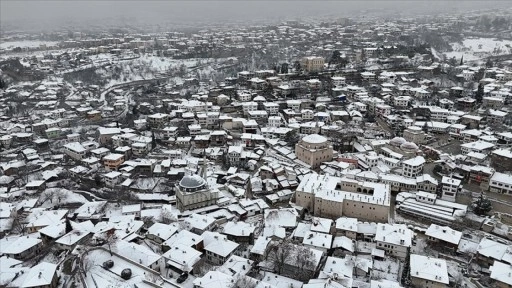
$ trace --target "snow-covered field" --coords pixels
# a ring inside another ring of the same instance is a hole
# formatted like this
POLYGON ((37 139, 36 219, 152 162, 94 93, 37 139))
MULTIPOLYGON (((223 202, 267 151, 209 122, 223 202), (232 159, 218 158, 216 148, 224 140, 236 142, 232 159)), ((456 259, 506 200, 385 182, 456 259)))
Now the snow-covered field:
POLYGON ((494 56, 508 54, 512 53, 512 41, 508 40, 498 40, 491 38, 473 38, 469 39, 465 39, 462 44, 460 43, 452 43, 451 45, 454 51, 444 53, 448 59, 454 57, 459 61, 461 57, 464 57, 464 60, 472 61, 481 59, 488 56, 494 56))
POLYGON ((63 188, 49 188, 42 192, 40 198, 41 203, 40 207, 49 208, 59 205, 74 203, 86 203, 89 201, 83 196, 63 188))
MULTIPOLYGON (((204 68, 195 71, 197 72, 193 76, 200 75, 198 76, 208 78, 210 74, 215 70, 208 65, 215 63, 215 59, 200 59, 196 58, 192 59, 175 59, 164 57, 159 57, 152 55, 145 54, 138 58, 132 60, 121 62, 117 64, 122 69, 122 73, 120 79, 112 79, 107 83, 106 87, 138 80, 151 79, 161 77, 161 73, 167 73, 173 71, 178 71, 183 66, 189 69, 191 68, 200 66, 204 68)), ((108 77, 109 73, 106 69, 101 68, 97 71, 105 77, 108 77)), ((176 83, 181 81, 181 77, 174 77, 175 84, 176 83)), ((217 61, 221 62, 226 59, 218 59, 217 61)))
POLYGON ((397 259, 391 258, 381 261, 375 260, 373 264, 373 277, 375 277, 375 279, 385 279, 389 280, 396 281, 400 279, 400 263, 397 259))
POLYGON ((16 41, 8 42, 9 41, 0 43, 0 49, 10 49, 18 47, 23 48, 39 48, 41 44, 42 45, 46 45, 48 47, 55 46, 60 42, 52 41, 16 41))
MULTIPOLYGON (((182 65, 185 65, 187 67, 192 67, 197 66, 200 61, 199 59, 183 59, 183 60, 164 57, 159 57, 146 54, 132 62, 134 66, 144 66, 157 71, 162 72, 166 71, 171 68, 178 68, 182 65)), ((204 61, 205 63, 208 61, 204 61)))

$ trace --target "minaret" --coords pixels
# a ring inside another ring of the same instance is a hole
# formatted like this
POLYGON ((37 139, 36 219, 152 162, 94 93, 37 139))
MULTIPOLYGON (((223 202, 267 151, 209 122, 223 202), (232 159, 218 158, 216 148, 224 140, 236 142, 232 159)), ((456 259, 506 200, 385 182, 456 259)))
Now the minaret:
POLYGON ((252 198, 252 183, 249 177, 249 180, 246 186, 245 195, 245 199, 249 199, 252 198))
POLYGON ((206 152, 204 147, 203 152, 203 158, 202 173, 202 177, 206 182, 207 178, 207 167, 206 152))

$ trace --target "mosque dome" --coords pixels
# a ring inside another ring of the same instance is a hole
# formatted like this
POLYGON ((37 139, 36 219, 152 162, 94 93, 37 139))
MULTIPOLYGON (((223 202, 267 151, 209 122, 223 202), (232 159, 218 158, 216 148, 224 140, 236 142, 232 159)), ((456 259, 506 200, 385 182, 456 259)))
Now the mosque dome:
POLYGON ((419 148, 415 143, 411 142, 406 142, 401 145, 400 144, 400 149, 406 151, 417 151, 419 148))
POLYGON ((180 187, 186 190, 184 191, 191 192, 196 191, 202 189, 206 184, 206 182, 201 176, 197 175, 187 175, 183 177, 179 183, 180 187))
POLYGON ((390 141, 390 145, 396 146, 398 147, 405 143, 407 143, 407 142, 404 138, 400 137, 396 137, 391 140, 390 141))

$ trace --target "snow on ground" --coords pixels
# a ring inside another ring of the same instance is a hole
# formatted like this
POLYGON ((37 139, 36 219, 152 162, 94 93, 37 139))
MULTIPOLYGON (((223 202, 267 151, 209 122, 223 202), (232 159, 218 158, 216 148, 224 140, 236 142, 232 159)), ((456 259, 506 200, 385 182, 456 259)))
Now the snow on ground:
POLYGON ((38 48, 42 45, 46 45, 48 47, 55 46, 60 42, 52 41, 40 41, 36 40, 38 41, 11 41, 1 42, 0 45, 0 49, 12 49, 17 47, 24 48, 38 48))
POLYGON ((458 248, 460 253, 465 253, 472 254, 470 253, 476 254, 477 250, 478 250, 479 242, 475 242, 467 239, 462 238, 460 242, 458 248))
POLYGON ((431 48, 432 55, 438 60, 442 59, 442 55, 439 54, 438 51, 433 48, 431 48))
POLYGON ((184 283, 176 284, 176 280, 179 274, 165 268, 163 275, 168 276, 172 274, 171 278, 166 278, 166 282, 161 278, 160 274, 143 268, 115 255, 111 255, 107 250, 99 249, 90 251, 85 257, 84 261, 90 261, 92 265, 90 270, 86 274, 86 282, 88 287, 146 287, 155 287, 147 283, 153 283, 162 287, 177 287, 192 288, 195 277, 191 274, 184 283), (126 268, 131 269, 132 275, 129 280, 125 280, 120 277, 121 271, 126 268), (108 270, 103 268, 102 265, 106 260, 111 260, 114 262, 114 266, 108 270))
POLYGON ((175 59, 164 57, 159 57, 146 54, 133 61, 134 64, 146 65, 153 69, 155 69, 162 72, 167 70, 171 67, 173 68, 177 68, 184 64, 187 67, 193 67, 198 65, 199 59, 175 59))
POLYGON ((123 215, 122 214, 122 209, 119 204, 113 203, 107 203, 107 209, 105 209, 106 217, 110 218, 123 215))
POLYGON ((94 250, 89 252, 84 261, 91 261, 92 263, 90 271, 86 275, 86 282, 88 287, 150 287, 142 281, 144 280, 149 280, 145 274, 149 272, 121 258, 114 255, 110 256, 109 252, 104 250, 94 250), (120 277, 121 271, 126 268, 131 269, 132 275, 129 280, 125 280, 120 277), (114 266, 108 270, 101 267, 101 265, 108 260, 113 260, 114 266))
POLYGON ((7 54, 1 54, 0 52, 0 61, 6 60, 14 58, 21 58, 30 56, 31 57, 43 57, 48 54, 61 52, 63 50, 29 50, 27 51, 17 52, 15 53, 11 52, 7 54))
POLYGON ((400 279, 399 270, 400 272, 400 261, 394 258, 389 257, 389 258, 383 261, 375 260, 373 264, 373 275, 374 279, 384 279, 396 281, 400 279))
POLYGON ((447 58, 455 57, 458 61, 463 55, 464 60, 470 61, 477 60, 484 58, 488 56, 494 56, 508 54, 512 54, 512 41, 508 40, 498 40, 491 38, 472 38, 470 39, 465 39, 462 43, 450 43, 454 51, 444 53, 447 58))
POLYGON ((42 192, 39 201, 43 202, 40 207, 47 208, 53 207, 56 205, 68 204, 73 203, 85 203, 90 202, 86 198, 79 194, 73 192, 69 190, 61 188, 49 188, 42 192))

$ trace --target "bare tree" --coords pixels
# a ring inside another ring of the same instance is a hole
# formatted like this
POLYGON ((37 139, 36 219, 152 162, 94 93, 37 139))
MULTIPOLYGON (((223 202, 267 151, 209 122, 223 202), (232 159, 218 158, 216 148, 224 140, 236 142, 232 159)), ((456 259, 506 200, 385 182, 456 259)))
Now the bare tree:
MULTIPOLYGON (((213 265, 210 264, 205 261, 201 261, 201 262, 197 268, 198 272, 196 276, 198 277, 206 275, 209 271, 211 271, 215 270, 213 265)), ((195 269, 194 270, 195 272, 195 269)))
POLYGON ((165 224, 169 224, 177 221, 178 219, 173 215, 172 215, 170 211, 166 209, 162 209, 161 213, 160 214, 160 221, 165 224))
POLYGON ((146 273, 145 274, 145 280, 146 280, 151 283, 155 283, 155 284, 163 282, 159 275, 154 273, 148 273, 150 272, 146 273))
POLYGON ((61 189, 57 189, 59 190, 55 191, 55 198, 56 198, 58 203, 61 203, 62 200, 66 198, 66 193, 61 189))
POLYGON ((51 204, 53 201, 54 195, 56 191, 53 189, 46 189, 46 190, 42 192, 38 200, 40 206, 41 205, 45 203, 49 200, 51 204))
POLYGON ((86 276, 89 273, 94 265, 94 261, 88 258, 86 258, 82 260, 82 264, 81 267, 82 271, 86 276))
POLYGON ((311 249, 301 246, 295 246, 294 249, 295 257, 295 262, 298 268, 296 278, 302 280, 306 280, 311 278, 314 270, 314 260, 315 256, 311 249))
POLYGON ((284 267, 286 263, 292 256, 293 251, 294 247, 288 240, 285 240, 280 243, 274 243, 270 249, 270 253, 268 257, 271 262, 272 262, 273 266, 275 272, 281 275, 283 271, 284 267))
POLYGON ((16 214, 11 216, 12 221, 11 230, 13 232, 20 234, 24 234, 26 231, 27 223, 23 221, 24 219, 19 215, 16 214))
POLYGON ((112 250, 112 246, 116 244, 117 240, 117 238, 114 227, 111 229, 106 231, 102 236, 103 236, 102 240, 104 240, 104 245, 107 245, 110 255, 113 256, 112 250))
POLYGON ((234 282, 228 287, 231 288, 254 288, 257 286, 257 282, 255 281, 251 278, 244 275, 238 275, 234 280, 234 282))
POLYGON ((144 216, 146 217, 142 217, 142 221, 143 221, 145 227, 148 228, 152 226, 155 222, 155 220, 153 216, 144 216))

